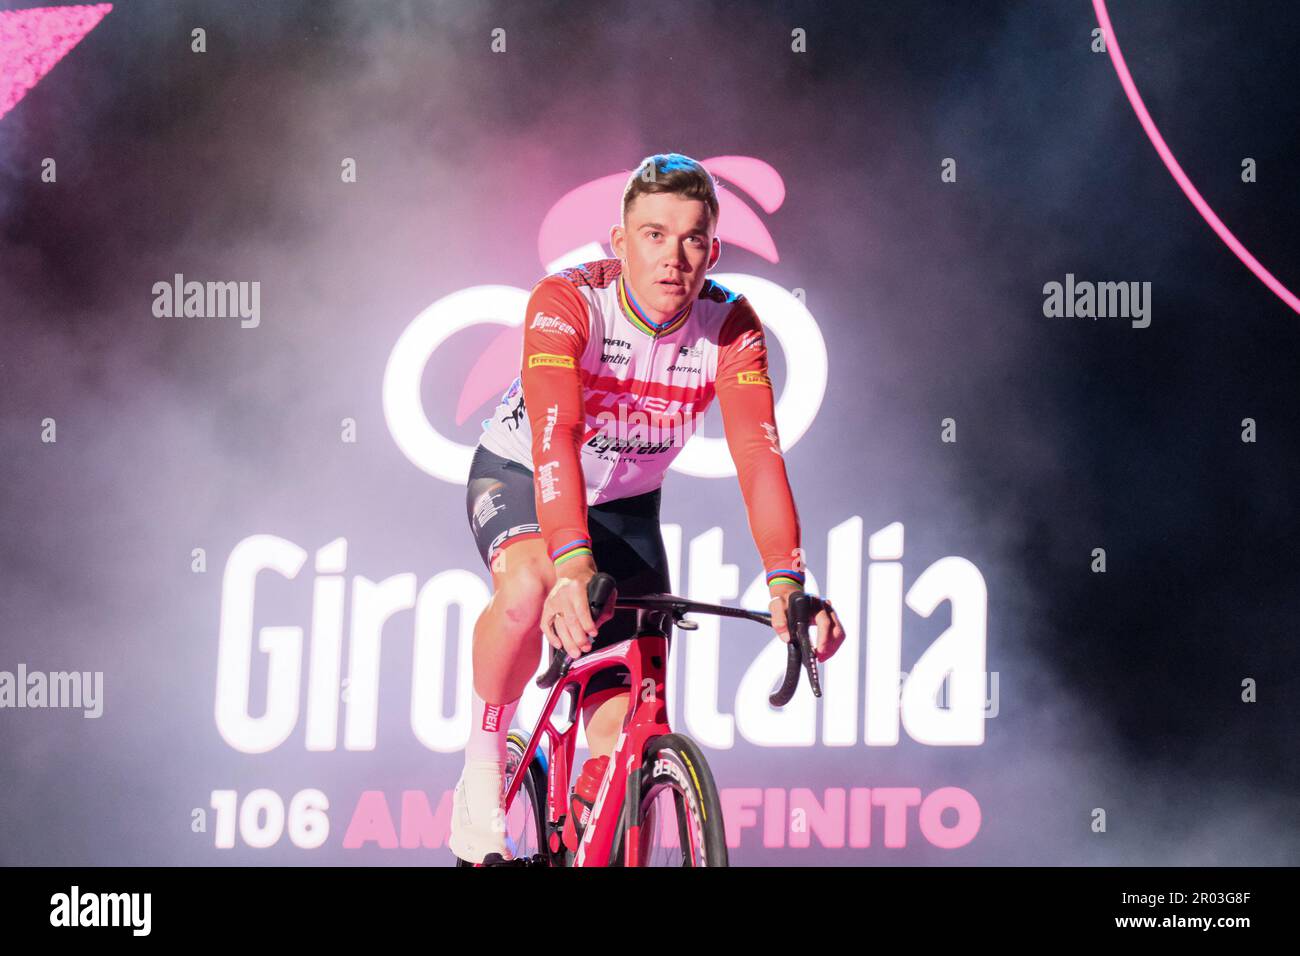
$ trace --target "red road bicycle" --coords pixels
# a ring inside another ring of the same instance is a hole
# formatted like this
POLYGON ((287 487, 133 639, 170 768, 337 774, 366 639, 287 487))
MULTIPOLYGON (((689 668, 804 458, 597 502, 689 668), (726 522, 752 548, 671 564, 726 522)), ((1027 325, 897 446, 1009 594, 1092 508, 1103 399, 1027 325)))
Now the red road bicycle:
MULTIPOLYGON (((477 865, 458 860, 460 866, 521 865, 546 866, 728 866, 728 849, 719 793, 700 747, 687 736, 673 732, 667 721, 665 682, 669 626, 688 631, 699 627, 684 615, 699 612, 771 625, 771 614, 696 602, 667 593, 615 598, 614 608, 637 610, 637 628, 632 638, 572 660, 562 649, 553 649, 549 669, 537 679, 538 686, 552 688, 533 732, 509 731, 507 747, 506 826, 518 849, 513 860, 501 861, 495 853, 477 865), (575 854, 562 841, 580 709, 587 682, 599 671, 621 665, 628 668, 633 699, 575 854), (550 720, 564 696, 569 695, 569 724, 561 731, 550 720)), ((800 591, 788 597, 787 622, 790 636, 784 680, 768 701, 781 708, 794 696, 803 667, 815 697, 822 696, 818 667, 809 632, 810 623, 829 602, 800 591)), ((617 584, 609 574, 597 573, 587 586, 593 621, 604 615, 617 584)))

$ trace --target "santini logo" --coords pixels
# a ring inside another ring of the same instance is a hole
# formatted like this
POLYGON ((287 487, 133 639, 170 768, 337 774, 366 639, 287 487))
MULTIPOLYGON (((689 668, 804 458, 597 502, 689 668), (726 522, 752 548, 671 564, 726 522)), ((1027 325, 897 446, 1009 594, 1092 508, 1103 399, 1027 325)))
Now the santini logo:
POLYGON ((1044 297, 1043 314, 1048 317, 1131 318, 1133 328, 1147 328, 1150 324, 1151 282, 1107 282, 1075 281, 1073 273, 1067 273, 1065 284, 1054 281, 1046 283, 1043 288, 1044 297))
POLYGON ((151 893, 118 893, 80 894, 78 886, 72 885, 70 894, 58 893, 51 897, 50 925, 57 927, 132 927, 134 936, 146 936, 150 934, 151 922, 151 893))

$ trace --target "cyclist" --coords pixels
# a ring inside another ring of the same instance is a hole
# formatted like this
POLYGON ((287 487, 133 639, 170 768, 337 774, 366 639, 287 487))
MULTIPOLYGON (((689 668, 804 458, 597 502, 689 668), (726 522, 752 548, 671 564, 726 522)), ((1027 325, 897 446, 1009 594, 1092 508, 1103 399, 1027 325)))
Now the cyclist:
MULTIPOLYGON (((467 515, 482 558, 492 574, 493 594, 474 629, 472 726, 462 775, 455 789, 449 846, 458 858, 476 864, 491 852, 513 857, 502 810, 506 736, 524 686, 538 670, 538 625, 550 644, 573 656, 626 639, 634 632, 635 612, 618 611, 599 637, 586 602, 587 584, 598 569, 612 574, 623 594, 670 591, 659 521, 660 490, 669 465, 717 395, 751 530, 766 571, 775 630, 786 642, 785 598, 804 584, 799 520, 777 434, 763 327, 748 300, 705 277, 719 260, 718 203, 713 177, 696 160, 672 153, 649 156, 632 173, 623 192, 621 222, 610 229, 614 258, 596 260, 546 276, 534 286, 527 305, 520 375, 503 395, 476 448, 467 486, 467 515)), ((627 668, 616 668, 594 677, 584 697, 583 720, 592 756, 611 754, 628 707, 627 668)), ((818 659, 827 660, 845 639, 832 609, 816 618, 818 659)))

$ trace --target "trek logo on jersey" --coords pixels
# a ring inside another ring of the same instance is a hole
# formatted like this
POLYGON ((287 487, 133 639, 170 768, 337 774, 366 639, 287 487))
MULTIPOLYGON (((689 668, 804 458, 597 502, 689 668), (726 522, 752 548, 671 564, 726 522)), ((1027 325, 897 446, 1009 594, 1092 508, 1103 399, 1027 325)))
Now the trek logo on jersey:
POLYGON ((771 387, 771 382, 769 376, 764 372, 760 370, 750 370, 738 373, 738 383, 744 385, 764 385, 771 387))
POLYGON ((533 323, 529 326, 530 330, 552 330, 576 337, 577 331, 573 326, 556 316, 550 315, 540 311, 534 316, 533 323))
POLYGON ((528 367, 549 366, 569 368, 575 368, 575 357, 548 353, 537 353, 529 356, 528 367))
POLYGON ((499 728, 499 723, 502 707, 501 705, 486 705, 482 723, 482 729, 489 732, 498 732, 499 728))
POLYGON ((558 419, 558 404, 547 407, 546 424, 543 432, 542 451, 549 451, 553 431, 558 419))
POLYGON ((763 330, 750 330, 743 335, 739 344, 739 349, 741 351, 752 348, 759 348, 765 346, 763 330))

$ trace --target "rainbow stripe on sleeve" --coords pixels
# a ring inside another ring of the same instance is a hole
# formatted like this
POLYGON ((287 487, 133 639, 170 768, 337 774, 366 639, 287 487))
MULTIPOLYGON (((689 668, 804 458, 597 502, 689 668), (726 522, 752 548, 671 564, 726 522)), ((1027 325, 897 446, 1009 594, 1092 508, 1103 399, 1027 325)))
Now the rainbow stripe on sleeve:
POLYGON ((789 569, 779 569, 767 573, 766 578, 766 583, 770 586, 777 584, 791 584, 801 589, 804 587, 805 573, 789 569))
POLYGON ((557 565, 561 564, 570 559, 582 555, 593 556, 590 538, 578 538, 553 551, 551 555, 553 562, 557 565))

